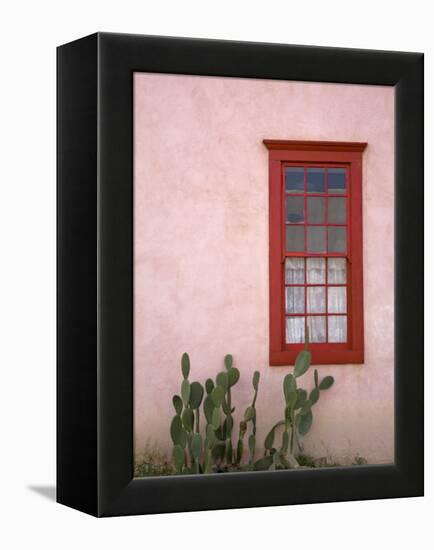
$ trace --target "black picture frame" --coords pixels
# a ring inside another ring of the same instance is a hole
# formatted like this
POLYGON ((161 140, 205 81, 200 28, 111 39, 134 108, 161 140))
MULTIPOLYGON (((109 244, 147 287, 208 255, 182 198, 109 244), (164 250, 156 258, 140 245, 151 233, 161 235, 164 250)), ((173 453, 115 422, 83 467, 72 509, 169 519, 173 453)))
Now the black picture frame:
POLYGON ((96 516, 107 516, 418 496, 423 495, 423 54, 394 52, 98 33, 57 48, 58 139, 57 143, 58 223, 57 501, 96 516), (395 224, 395 465, 284 471, 201 475, 133 479, 133 78, 133 71, 145 72, 396 86, 395 224))

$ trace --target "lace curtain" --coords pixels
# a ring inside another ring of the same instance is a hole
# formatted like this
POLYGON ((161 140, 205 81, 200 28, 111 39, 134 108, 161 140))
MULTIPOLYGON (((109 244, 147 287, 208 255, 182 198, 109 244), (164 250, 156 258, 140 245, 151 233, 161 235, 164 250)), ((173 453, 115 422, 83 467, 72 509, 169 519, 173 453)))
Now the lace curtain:
POLYGON ((305 325, 306 321, 309 328, 310 342, 315 343, 338 343, 347 341, 347 313, 346 258, 287 258, 285 265, 285 281, 286 285, 285 292, 286 324, 286 343, 305 343, 305 325), (328 323, 328 341, 326 323, 328 323))

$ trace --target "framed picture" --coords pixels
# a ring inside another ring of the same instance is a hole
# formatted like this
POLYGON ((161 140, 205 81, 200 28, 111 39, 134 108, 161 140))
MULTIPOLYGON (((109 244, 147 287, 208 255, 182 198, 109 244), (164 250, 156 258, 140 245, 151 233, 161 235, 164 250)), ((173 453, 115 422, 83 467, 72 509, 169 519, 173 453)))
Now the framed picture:
POLYGON ((99 33, 58 47, 58 502, 97 516, 106 516, 415 496, 423 495, 423 54, 99 33))

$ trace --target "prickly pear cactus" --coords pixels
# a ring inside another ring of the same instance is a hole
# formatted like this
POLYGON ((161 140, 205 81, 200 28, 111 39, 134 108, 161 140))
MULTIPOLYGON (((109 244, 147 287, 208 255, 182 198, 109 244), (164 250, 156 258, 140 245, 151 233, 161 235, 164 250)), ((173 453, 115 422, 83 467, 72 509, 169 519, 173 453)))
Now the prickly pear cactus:
POLYGON ((327 376, 319 382, 318 370, 314 369, 314 387, 309 393, 304 389, 298 387, 297 379, 307 373, 311 364, 311 354, 309 350, 309 334, 307 330, 305 350, 299 353, 296 359, 293 372, 285 376, 283 382, 283 391, 285 402, 284 419, 275 424, 267 435, 264 442, 265 453, 263 458, 255 462, 255 469, 268 469, 297 468, 298 464, 295 457, 298 443, 298 436, 305 436, 311 428, 313 421, 312 407, 318 402, 321 392, 330 388, 334 382, 333 377, 327 376), (277 430, 283 427, 281 444, 279 451, 274 445, 277 430))
POLYGON ((232 390, 240 378, 240 372, 233 364, 233 355, 226 355, 224 359, 225 370, 218 373, 215 382, 209 377, 203 386, 198 382, 190 382, 190 359, 187 353, 183 354, 181 360, 182 383, 179 394, 174 395, 172 401, 175 413, 170 425, 170 436, 173 443, 173 462, 177 473, 209 473, 220 470, 225 463, 227 467, 242 464, 245 451, 244 438, 248 436, 247 442, 250 468, 255 470, 297 468, 298 464, 295 456, 298 444, 298 438, 306 435, 311 428, 313 421, 313 407, 318 401, 322 392, 332 387, 334 380, 332 376, 326 376, 320 382, 317 368, 314 372, 314 385, 309 393, 298 385, 298 379, 307 373, 311 364, 311 357, 307 333, 306 348, 297 355, 293 372, 286 374, 283 380, 284 409, 283 420, 279 420, 268 433, 264 442, 265 455, 255 462, 257 417, 256 404, 259 389, 260 373, 255 371, 251 380, 254 392, 252 402, 245 410, 239 425, 238 440, 235 448, 232 441, 234 426, 233 414, 235 409, 232 404, 232 390), (200 413, 202 407, 206 427, 200 427, 200 413), (275 441, 281 431, 280 445, 275 441))
POLYGON ((254 391, 254 394, 252 404, 246 408, 243 418, 240 423, 236 455, 235 459, 236 464, 240 464, 242 461, 244 449, 244 438, 250 425, 252 426, 252 430, 248 438, 248 447, 250 456, 249 463, 253 464, 255 456, 256 442, 256 401, 259 387, 260 373, 256 370, 253 375, 252 383, 254 391))

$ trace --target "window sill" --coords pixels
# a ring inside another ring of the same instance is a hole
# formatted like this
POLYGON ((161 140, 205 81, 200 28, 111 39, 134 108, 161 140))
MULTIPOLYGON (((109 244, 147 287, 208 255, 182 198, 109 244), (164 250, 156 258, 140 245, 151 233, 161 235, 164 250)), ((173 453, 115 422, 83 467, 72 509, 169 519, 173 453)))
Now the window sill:
MULTIPOLYGON (((364 363, 364 354, 362 350, 346 349, 333 350, 315 349, 315 345, 311 345, 310 349, 312 356, 311 365, 342 364, 360 364, 364 363)), ((301 345, 292 350, 270 351, 270 366, 293 366, 298 354, 305 347, 301 345)))

